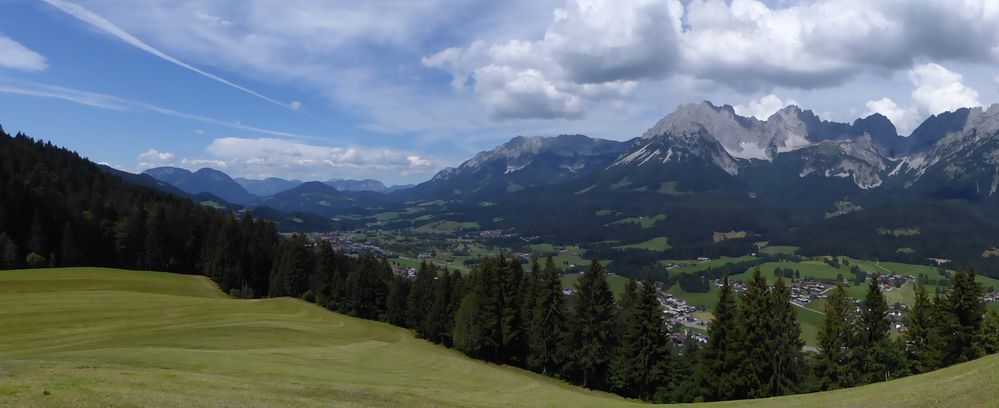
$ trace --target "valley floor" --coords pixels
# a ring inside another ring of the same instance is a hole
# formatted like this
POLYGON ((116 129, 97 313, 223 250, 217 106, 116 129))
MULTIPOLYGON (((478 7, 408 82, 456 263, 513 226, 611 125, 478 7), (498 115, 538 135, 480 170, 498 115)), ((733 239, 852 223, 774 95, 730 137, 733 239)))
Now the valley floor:
MULTIPOLYGON (((0 271, 0 406, 216 406, 553 407, 605 407, 645 405, 604 393, 588 391, 518 369, 486 364, 412 337, 408 331, 385 324, 350 318, 295 299, 240 300, 227 298, 205 277, 91 268, 0 271)), ((783 398, 718 404, 732 406, 803 407, 825 406, 836 407, 876 406, 881 407, 999 406, 999 356, 994 356, 933 373, 847 390, 783 398)))

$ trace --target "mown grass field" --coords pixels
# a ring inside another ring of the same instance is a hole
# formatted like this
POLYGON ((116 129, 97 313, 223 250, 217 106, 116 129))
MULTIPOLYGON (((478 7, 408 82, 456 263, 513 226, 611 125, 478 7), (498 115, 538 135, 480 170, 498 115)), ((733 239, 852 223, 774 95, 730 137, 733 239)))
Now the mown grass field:
MULTIPOLYGON (((517 369, 478 362, 414 338, 404 329, 336 314, 304 302, 286 298, 255 300, 228 299, 204 277, 88 268, 46 270, 0 271, 0 406, 147 407, 253 406, 258 407, 459 407, 623 407, 644 405, 608 394, 588 391, 517 369)), ((703 406, 792 407, 881 407, 996 406, 999 402, 999 355, 921 376, 847 390, 765 400, 743 401, 703 406)))

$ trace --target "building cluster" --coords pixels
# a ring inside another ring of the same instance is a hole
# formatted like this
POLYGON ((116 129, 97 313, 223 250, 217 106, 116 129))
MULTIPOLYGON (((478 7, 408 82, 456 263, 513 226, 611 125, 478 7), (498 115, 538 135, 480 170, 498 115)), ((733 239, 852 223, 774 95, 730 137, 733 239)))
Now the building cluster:
POLYGON ((376 245, 355 242, 348 237, 341 236, 335 232, 314 232, 305 235, 309 245, 314 247, 323 241, 329 241, 335 251, 341 251, 351 256, 356 256, 367 253, 370 253, 378 257, 394 257, 393 253, 387 251, 376 245))
POLYGON ((812 302, 819 299, 824 299, 828 290, 832 288, 832 285, 812 279, 807 278, 791 285, 792 303, 803 307, 812 302))

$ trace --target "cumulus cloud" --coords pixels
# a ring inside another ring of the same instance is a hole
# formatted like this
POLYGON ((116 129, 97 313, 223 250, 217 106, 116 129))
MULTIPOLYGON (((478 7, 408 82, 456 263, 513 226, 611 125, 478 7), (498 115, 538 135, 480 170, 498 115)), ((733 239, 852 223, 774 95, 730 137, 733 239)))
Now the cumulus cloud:
POLYGON ((915 107, 905 107, 899 106, 896 102, 886 97, 881 99, 868 101, 865 105, 867 109, 866 115, 870 115, 875 113, 879 113, 885 116, 895 125, 897 130, 900 134, 907 135, 917 126, 922 116, 915 107))
POLYGON ((940 65, 932 63, 915 66, 910 73, 910 79, 917 87, 912 93, 913 101, 926 113, 931 115, 964 107, 977 106, 981 105, 978 92, 962 83, 962 76, 940 65))
POLYGON ((207 157, 185 158, 180 162, 186 167, 214 167, 224 169, 236 176, 259 178, 275 176, 315 180, 324 180, 335 177, 369 177, 380 174, 390 174, 406 176, 417 174, 430 174, 447 165, 438 159, 412 152, 380 147, 333 147, 314 145, 281 139, 227 137, 214 139, 206 148, 207 157))
POLYGON ((140 170, 157 167, 174 165, 175 154, 170 152, 162 152, 152 148, 138 155, 138 166, 140 170))
POLYGON ((490 65, 476 70, 476 90, 489 112, 490 117, 497 119, 560 118, 576 118, 582 113, 582 103, 578 96, 561 91, 538 70, 530 69, 520 71, 507 66, 490 65))
POLYGON ((790 99, 786 101, 782 100, 774 94, 769 94, 757 100, 750 101, 747 105, 735 105, 734 109, 737 114, 744 116, 752 116, 761 120, 765 120, 781 109, 789 105, 797 105, 796 101, 790 99))
POLYGON ((19 43, 1 34, 0 35, 0 62, 0 67, 16 70, 34 72, 46 70, 48 67, 45 57, 25 47, 19 43))
MULTIPOLYGON (((423 58, 424 65, 444 69, 453 75, 452 87, 461 91, 470 79, 478 81, 477 70, 489 66, 507 66, 519 71, 536 70, 560 92, 579 97, 582 102, 599 99, 579 92, 579 85, 611 83, 617 81, 651 81, 675 76, 708 81, 743 93, 778 88, 814 89, 838 86, 863 74, 885 75, 909 68, 918 60, 949 60, 974 63, 993 63, 999 61, 999 7, 996 3, 971 0, 916 0, 905 2, 890 0, 820 0, 773 6, 757 0, 692 0, 685 5, 677 1, 655 1, 567 0, 564 7, 557 9, 544 34, 538 39, 515 38, 490 44, 477 39, 465 47, 451 47, 423 58)), ((477 92, 504 93, 503 86, 475 87, 477 92)), ((488 110, 493 102, 506 100, 494 97, 480 99, 488 110)), ((544 110, 536 117, 560 116, 544 110)), ((535 97, 543 101, 548 95, 539 94, 535 97)))
POLYGON ((877 100, 870 100, 866 104, 869 113, 881 113, 890 119, 898 129, 900 134, 908 134, 927 116, 964 107, 972 107, 981 105, 978 92, 964 84, 962 76, 938 64, 928 63, 915 66, 910 70, 908 75, 915 88, 910 95, 914 106, 902 106, 888 97, 877 100))

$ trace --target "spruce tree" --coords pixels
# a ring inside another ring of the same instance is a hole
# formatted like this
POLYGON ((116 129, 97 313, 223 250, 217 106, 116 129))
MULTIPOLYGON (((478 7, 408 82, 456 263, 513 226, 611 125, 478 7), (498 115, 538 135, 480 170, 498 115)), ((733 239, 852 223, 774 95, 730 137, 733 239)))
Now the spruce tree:
POLYGON ((862 308, 861 313, 861 327, 862 333, 860 339, 862 347, 872 347, 877 344, 888 338, 890 326, 890 322, 888 319, 888 309, 887 302, 880 287, 880 280, 878 276, 874 276, 869 282, 868 288, 862 308))
MULTIPOLYGON (((432 294, 432 300, 426 324, 429 330, 426 337, 429 341, 450 346, 454 319, 455 308, 453 305, 454 288, 452 283, 454 279, 446 267, 434 283, 432 294)), ((460 274, 455 272, 458 278, 460 278, 460 274)))
POLYGON ((776 396, 793 394, 799 391, 803 376, 801 369, 804 357, 802 351, 804 344, 801 338, 801 327, 797 320, 796 312, 791 302, 791 290, 779 276, 771 293, 771 303, 772 317, 770 331, 773 342, 773 347, 771 357, 772 377, 769 386, 768 396, 776 396))
POLYGON ((840 281, 834 289, 830 290, 826 300, 824 322, 819 332, 818 337, 820 345, 819 352, 816 363, 816 374, 819 387, 823 390, 831 390, 853 386, 856 380, 851 364, 852 357, 850 350, 853 340, 854 307, 840 281))
POLYGON ((566 328, 566 319, 560 274, 551 256, 548 256, 537 289, 536 297, 533 305, 532 320, 530 324, 530 352, 528 363, 531 368, 542 373, 551 375, 557 373, 563 363, 564 357, 564 335, 566 328))
POLYGON ((701 363, 698 367, 697 374, 698 387, 701 395, 705 401, 721 401, 734 399, 738 397, 743 385, 742 379, 738 372, 743 353, 741 349, 743 340, 739 320, 739 307, 729 281, 727 270, 722 279, 722 286, 720 290, 718 303, 714 310, 714 319, 708 325, 708 341, 701 353, 701 363))
POLYGON ((890 325, 887 302, 880 287, 880 280, 878 276, 874 276, 870 280, 860 314, 861 332, 858 338, 857 360, 862 383, 868 383, 882 380, 890 376, 889 372, 894 371, 895 364, 892 360, 896 359, 893 346, 888 340, 890 325))
POLYGON ((945 365, 956 364, 974 359, 979 356, 974 346, 974 339, 981 328, 985 312, 985 308, 982 298, 984 290, 981 284, 976 281, 976 272, 972 269, 955 272, 945 298, 946 312, 951 315, 952 319, 947 319, 950 323, 950 339, 944 361, 945 365))
POLYGON ((745 382, 745 393, 736 394, 740 397, 759 398, 770 396, 770 388, 774 373, 771 364, 771 354, 775 347, 774 339, 771 335, 771 322, 773 318, 768 284, 758 266, 753 272, 753 276, 747 284, 745 293, 741 297, 740 319, 743 335, 743 347, 746 354, 740 367, 740 374, 745 382))
POLYGON ((606 389, 612 353, 607 352, 616 348, 616 307, 613 294, 608 284, 606 271, 598 260, 594 259, 589 267, 581 276, 576 286, 577 298, 573 315, 572 352, 572 364, 577 374, 580 383, 585 387, 600 389, 606 389))
POLYGON ((926 290, 925 279, 919 276, 915 289, 915 296, 913 306, 906 316, 907 330, 905 334, 910 355, 915 364, 914 367, 917 372, 926 372, 931 369, 925 363, 928 344, 928 339, 931 328, 931 319, 932 307, 931 300, 926 290))
POLYGON ((523 307, 522 303, 525 297, 524 291, 524 272, 520 263, 516 260, 507 261, 501 253, 499 268, 501 285, 499 294, 501 305, 500 313, 501 331, 501 346, 499 353, 502 362, 519 366, 524 365, 527 357, 528 342, 526 325, 523 319, 523 307))
POLYGON ((408 294, 411 289, 412 283, 407 277, 395 276, 390 280, 389 287, 389 291, 386 300, 386 307, 387 321, 391 324, 402 327, 404 327, 407 322, 408 315, 407 311, 408 301, 408 294))
POLYGON ((408 326, 414 329, 418 337, 429 338, 431 329, 428 326, 427 319, 432 303, 432 293, 435 282, 437 278, 436 267, 425 261, 420 264, 407 299, 407 309, 408 315, 407 322, 408 326))
POLYGON ((982 356, 999 352, 999 312, 991 311, 985 316, 980 329, 974 340, 974 345, 978 354, 982 356))
POLYGON ((671 354, 671 339, 663 318, 663 314, 654 282, 646 277, 626 318, 626 326, 619 349, 619 355, 615 361, 614 380, 615 388, 627 395, 650 401, 660 389, 668 388, 670 380, 671 354))

